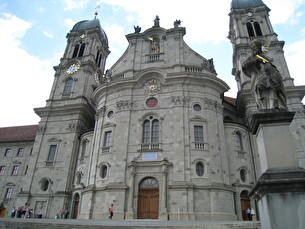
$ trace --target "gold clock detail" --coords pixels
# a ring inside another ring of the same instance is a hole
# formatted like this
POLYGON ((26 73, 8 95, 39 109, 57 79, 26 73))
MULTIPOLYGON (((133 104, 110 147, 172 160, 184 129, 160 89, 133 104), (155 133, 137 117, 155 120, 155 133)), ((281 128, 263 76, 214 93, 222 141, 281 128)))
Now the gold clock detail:
POLYGON ((80 69, 80 65, 78 64, 72 64, 67 70, 66 72, 69 74, 72 74, 76 72, 80 69))

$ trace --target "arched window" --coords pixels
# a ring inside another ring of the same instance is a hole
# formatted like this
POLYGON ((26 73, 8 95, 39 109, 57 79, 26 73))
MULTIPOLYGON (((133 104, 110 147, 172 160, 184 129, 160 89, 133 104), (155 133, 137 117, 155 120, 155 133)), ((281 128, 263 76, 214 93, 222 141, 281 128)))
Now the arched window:
POLYGON ((145 189, 150 188, 159 188, 159 187, 157 179, 156 179, 152 177, 147 177, 149 178, 146 178, 140 182, 139 187, 140 189, 145 188, 145 189))
POLYGON ((240 172, 240 178, 242 182, 245 182, 246 180, 246 170, 245 169, 241 169, 240 172))
POLYGON ((77 184, 79 185, 81 182, 82 174, 79 172, 77 176, 76 183, 77 184))
POLYGON ((258 22, 254 22, 254 26, 256 34, 256 36, 262 36, 262 32, 260 26, 258 22))
POLYGON ((74 51, 72 57, 73 58, 77 57, 78 52, 79 48, 79 44, 77 44, 74 49, 74 51))
POLYGON ((242 136, 240 132, 238 131, 235 133, 236 137, 236 143, 237 151, 239 152, 243 152, 243 147, 242 136))
POLYGON ((201 177, 202 175, 203 177, 204 171, 204 166, 202 162, 197 162, 196 165, 196 174, 201 177))
POLYGON ((246 24, 249 36, 250 37, 254 37, 255 36, 253 28, 252 23, 249 22, 246 24))
POLYGON ((106 178, 108 170, 108 167, 106 165, 102 165, 101 170, 101 177, 102 179, 106 178))
POLYGON ((67 78, 64 88, 63 95, 65 96, 70 95, 72 88, 73 80, 74 79, 70 78, 68 80, 67 78))
POLYGON ((152 123, 152 137, 151 142, 153 143, 157 143, 160 141, 158 140, 159 134, 159 121, 157 120, 153 120, 152 123))
POLYGON ((80 160, 83 160, 85 156, 86 149, 87 145, 87 140, 84 140, 82 144, 81 155, 80 156, 80 160))
POLYGON ((98 64, 100 53, 99 49, 98 51, 97 49, 96 59, 95 60, 96 64, 98 64))
POLYGON ((49 187, 50 183, 49 179, 45 178, 44 177, 41 181, 41 190, 43 191, 47 191, 49 187))
POLYGON ((143 123, 143 134, 142 143, 158 143, 159 141, 159 122, 157 119, 153 119, 152 115, 151 117, 150 115, 149 120, 145 120, 143 123))
POLYGON ((82 45, 79 44, 75 45, 73 53, 72 58, 78 57, 82 57, 84 54, 85 47, 85 43, 80 44, 82 45))
POLYGON ((81 46, 78 57, 82 57, 84 53, 85 48, 85 44, 84 42, 81 46))

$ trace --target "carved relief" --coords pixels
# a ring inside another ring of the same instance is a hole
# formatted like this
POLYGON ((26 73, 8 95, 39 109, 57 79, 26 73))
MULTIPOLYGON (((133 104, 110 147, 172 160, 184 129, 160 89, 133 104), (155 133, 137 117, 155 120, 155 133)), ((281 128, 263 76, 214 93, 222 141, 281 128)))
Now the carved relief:
POLYGON ((151 96, 155 95, 158 92, 160 92, 161 86, 160 87, 160 82, 156 81, 158 80, 152 79, 145 83, 145 94, 147 94, 151 96))
POLYGON ((188 104, 188 103, 190 100, 190 98, 186 96, 173 96, 172 95, 171 100, 175 105, 184 105, 188 104))
POLYGON ((132 101, 124 100, 120 100, 122 101, 118 101, 116 104, 118 109, 120 110, 124 109, 128 109, 131 108, 131 107, 133 103, 132 101))

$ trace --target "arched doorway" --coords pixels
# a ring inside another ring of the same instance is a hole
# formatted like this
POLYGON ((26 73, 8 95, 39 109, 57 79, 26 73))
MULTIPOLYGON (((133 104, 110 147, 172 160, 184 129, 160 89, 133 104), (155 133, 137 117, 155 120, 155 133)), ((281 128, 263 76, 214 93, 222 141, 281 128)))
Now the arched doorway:
POLYGON ((249 220, 249 219, 246 212, 249 207, 251 209, 250 203, 250 199, 248 195, 248 191, 247 190, 243 190, 240 195, 241 203, 242 219, 245 220, 249 220))
POLYGON ((79 203, 80 197, 78 193, 76 193, 74 197, 73 206, 73 210, 72 219, 77 219, 78 215, 79 207, 79 203))
POLYGON ((0 218, 2 218, 6 217, 6 215, 7 211, 5 207, 4 207, 0 209, 0 218))
POLYGON ((138 219, 158 219, 159 213, 159 187, 157 179, 156 179, 152 177, 149 177, 142 180, 139 185, 138 200, 138 219))

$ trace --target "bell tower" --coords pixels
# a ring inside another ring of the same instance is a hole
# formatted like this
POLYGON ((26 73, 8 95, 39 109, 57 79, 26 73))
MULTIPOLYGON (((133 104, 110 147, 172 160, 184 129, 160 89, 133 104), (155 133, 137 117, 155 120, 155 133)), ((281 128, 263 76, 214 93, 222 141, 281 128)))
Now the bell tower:
POLYGON ((43 202, 47 218, 62 208, 68 209, 71 199, 71 191, 73 187, 75 165, 79 150, 80 135, 86 131, 94 128, 96 109, 94 104, 91 99, 92 93, 99 84, 104 73, 106 60, 109 53, 107 36, 100 24, 100 21, 96 17, 92 20, 87 20, 76 23, 72 29, 67 35, 67 45, 63 56, 60 60, 59 65, 54 67, 55 73, 53 84, 49 98, 45 107, 34 109, 36 113, 41 118, 36 136, 35 144, 33 152, 37 158, 36 164, 31 167, 36 169, 32 180, 24 190, 30 194, 25 201, 32 202, 38 201, 43 202))

